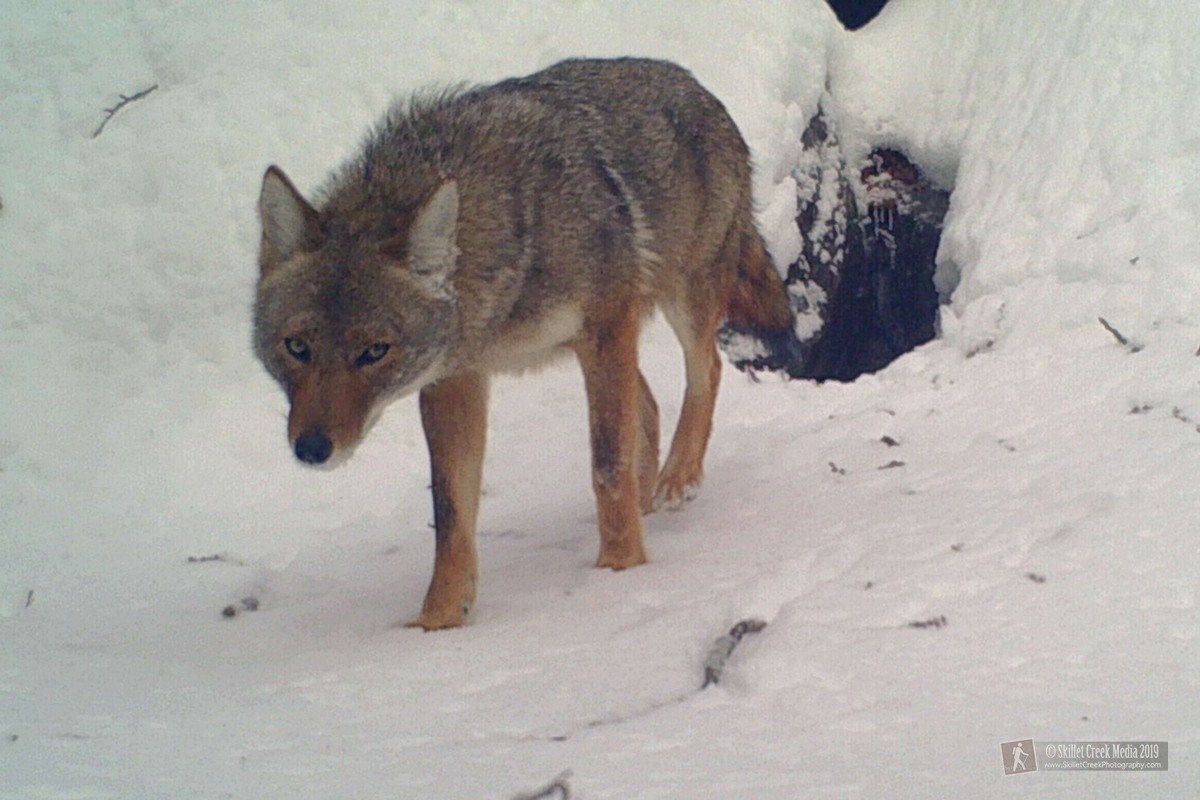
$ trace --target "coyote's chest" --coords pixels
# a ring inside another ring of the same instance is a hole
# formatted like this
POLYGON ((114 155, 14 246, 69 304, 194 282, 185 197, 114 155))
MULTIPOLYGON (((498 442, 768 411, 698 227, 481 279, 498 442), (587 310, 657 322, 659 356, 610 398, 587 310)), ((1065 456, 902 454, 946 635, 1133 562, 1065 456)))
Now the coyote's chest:
POLYGON ((539 316, 535 319, 509 327, 493 340, 485 345, 478 359, 478 370, 485 373, 517 373, 544 366, 558 357, 569 353, 568 345, 582 330, 583 316, 580 306, 574 303, 567 303, 539 316))

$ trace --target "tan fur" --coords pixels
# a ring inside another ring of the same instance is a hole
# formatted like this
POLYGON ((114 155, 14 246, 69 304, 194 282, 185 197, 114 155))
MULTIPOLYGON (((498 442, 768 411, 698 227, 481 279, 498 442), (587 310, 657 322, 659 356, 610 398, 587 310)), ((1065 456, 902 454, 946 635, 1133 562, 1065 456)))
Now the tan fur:
POLYGON ((699 490, 721 369, 715 342, 722 321, 753 335, 785 335, 792 324, 787 297, 751 218, 749 152, 723 106, 685 71, 664 61, 566 61, 526 78, 397 106, 311 206, 278 167, 267 170, 259 203, 263 226, 255 333, 257 354, 291 399, 288 436, 300 461, 327 464, 352 450, 383 406, 416 390, 429 449, 437 545, 433 577, 419 615, 409 624, 429 630, 462 625, 476 596, 475 532, 486 433, 487 375, 533 368, 560 354, 576 354, 586 386, 600 545, 596 566, 621 570, 646 562, 642 516, 657 507, 677 508, 699 490), (638 326, 659 306, 683 347, 687 382, 679 424, 660 472, 658 404, 638 366, 638 326))
POLYGON ((433 577, 419 616, 406 625, 427 630, 458 626, 463 624, 476 596, 477 565, 474 536, 481 486, 486 433, 487 379, 477 373, 465 373, 425 386, 420 393, 420 411, 430 453, 432 486, 437 534, 433 577))
POLYGON ((352 449, 361 437, 370 407, 367 398, 367 387, 362 375, 339 365, 327 370, 307 370, 297 382, 292 396, 288 424, 289 441, 295 442, 302 433, 320 424, 333 443, 335 452, 352 449))
POLYGON ((657 489, 659 465, 659 413, 657 404, 645 378, 639 370, 638 374, 639 386, 638 416, 640 425, 637 449, 639 458, 638 477, 639 492, 642 514, 648 514, 654 510, 655 494, 657 489))
POLYGON ((587 396, 592 449, 593 485, 597 501, 601 546, 596 566, 619 570, 645 563, 646 555, 642 539, 641 506, 638 473, 641 463, 638 447, 642 433, 639 412, 640 375, 637 364, 638 304, 627 298, 623 307, 617 302, 597 304, 584 336, 575 347, 583 372, 587 396))

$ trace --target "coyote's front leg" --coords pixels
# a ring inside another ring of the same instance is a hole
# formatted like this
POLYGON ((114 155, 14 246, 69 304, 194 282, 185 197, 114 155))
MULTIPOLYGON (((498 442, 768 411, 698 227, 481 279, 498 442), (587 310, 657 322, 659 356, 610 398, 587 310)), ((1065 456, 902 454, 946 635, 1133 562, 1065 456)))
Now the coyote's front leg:
POLYGON ((583 370, 588 401, 593 469, 593 483, 597 501, 601 546, 596 566, 619 570, 645 563, 646 559, 642 538, 642 504, 639 496, 640 468, 639 437, 648 438, 648 432, 641 431, 640 408, 643 404, 637 358, 638 316, 634 303, 611 319, 602 321, 586 332, 575 348, 583 370))
POLYGON ((427 630, 461 626, 476 596, 477 561, 474 541, 486 435, 487 380, 479 374, 469 373, 444 379, 421 390, 419 405, 430 456, 436 542, 433 576, 419 616, 406 625, 427 630))

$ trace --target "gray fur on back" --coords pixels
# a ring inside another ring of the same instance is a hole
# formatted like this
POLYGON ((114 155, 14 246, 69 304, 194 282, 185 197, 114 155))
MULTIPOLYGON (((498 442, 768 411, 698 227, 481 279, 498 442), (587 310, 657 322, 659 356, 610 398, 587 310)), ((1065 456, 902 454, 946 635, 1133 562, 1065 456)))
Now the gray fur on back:
POLYGON ((693 221, 686 221, 679 209, 698 204, 717 241, 695 245, 701 254, 716 250, 728 230, 749 225, 749 167, 746 146, 723 106, 682 67, 665 62, 631 58, 611 60, 566 60, 537 73, 488 86, 427 92, 397 103, 368 136, 359 154, 341 167, 316 198, 326 237, 344 238, 351 261, 353 250, 400 236, 415 210, 445 179, 456 179, 461 193, 459 235, 460 269, 468 269, 483 314, 465 314, 462 344, 469 346, 511 324, 543 314, 555 298, 600 291, 611 281, 637 283, 640 293, 652 296, 655 271, 662 262, 692 258, 693 221))

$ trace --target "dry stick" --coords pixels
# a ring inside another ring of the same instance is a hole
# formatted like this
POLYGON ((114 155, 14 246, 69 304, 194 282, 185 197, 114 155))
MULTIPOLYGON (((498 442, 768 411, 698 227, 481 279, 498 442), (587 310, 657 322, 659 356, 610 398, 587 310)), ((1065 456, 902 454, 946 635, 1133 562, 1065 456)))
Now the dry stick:
POLYGON ((570 800, 570 788, 567 781, 571 776, 571 770, 566 770, 543 788, 533 793, 516 795, 511 800, 542 800, 557 795, 563 800, 570 800))
POLYGON ((120 95, 120 101, 111 108, 105 109, 106 116, 94 132, 92 136, 93 139, 99 136, 107 124, 118 111, 128 104, 144 98, 149 94, 159 88, 158 84, 155 84, 150 87, 130 96, 120 95))
POLYGON ((1098 319, 1102 326, 1123 346, 1129 346, 1129 340, 1107 321, 1103 317, 1099 317, 1098 319))
POLYGON ((760 619, 749 618, 741 621, 732 627, 728 634, 719 638, 710 649, 704 664, 704 677, 701 690, 719 682, 721 674, 727 660, 743 637, 748 633, 754 633, 762 630, 768 624, 760 619))
POLYGON ((1102 316, 1097 319, 1102 325, 1119 343, 1127 348, 1130 353, 1138 353, 1143 349, 1144 345, 1132 342, 1107 321, 1102 316))
MULTIPOLYGON (((700 687, 652 704, 632 714, 596 719, 589 722, 583 727, 589 729, 625 723, 635 719, 642 718, 665 708, 686 702, 697 691, 701 691, 712 685, 718 684, 725 665, 734 650, 746 634, 761 631, 767 624, 763 619, 749 618, 736 623, 726 635, 719 637, 710 648, 703 665, 703 681, 700 687)), ((569 737, 569 733, 545 737, 552 741, 566 741, 569 737)), ((544 795, 523 796, 512 800, 536 800, 544 795)), ((569 773, 564 773, 558 780, 562 781, 569 773)), ((549 789, 553 789, 555 784, 551 784, 549 789)), ((563 800, 570 800, 564 796, 563 800)))

